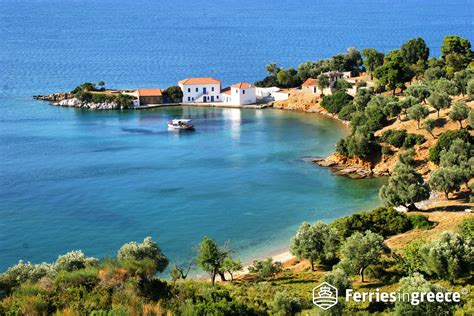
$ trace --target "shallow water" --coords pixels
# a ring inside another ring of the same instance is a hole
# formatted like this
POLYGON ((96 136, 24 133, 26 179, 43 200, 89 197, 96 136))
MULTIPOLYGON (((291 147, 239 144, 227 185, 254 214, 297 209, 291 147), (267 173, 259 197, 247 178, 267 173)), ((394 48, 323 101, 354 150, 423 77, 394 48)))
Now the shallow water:
POLYGON ((0 271, 21 258, 34 261, 52 261, 57 255, 72 249, 83 249, 87 254, 100 257, 114 254, 121 244, 150 235, 158 241, 172 261, 181 261, 192 255, 192 249, 205 234, 223 242, 227 240, 244 260, 269 254, 285 247, 301 221, 329 220, 379 204, 377 194, 381 179, 357 181, 333 176, 330 172, 302 161, 304 156, 329 154, 345 129, 336 122, 313 114, 292 113, 273 110, 249 110, 198 108, 167 108, 150 111, 122 112, 91 112, 60 108, 31 100, 31 95, 67 90, 84 81, 105 80, 108 86, 120 88, 139 87, 166 87, 187 76, 214 76, 229 84, 245 80, 252 82, 265 76, 264 65, 273 61, 288 66, 342 52, 351 45, 360 48, 371 46, 387 52, 414 36, 423 36, 436 56, 444 34, 456 34, 472 39, 472 1, 370 1, 350 5, 345 1, 240 1, 230 0, 198 2, 187 0, 170 1, 0 0, 0 161, 0 271), (165 124, 168 119, 183 116, 193 118, 197 128, 194 133, 169 133, 165 124))

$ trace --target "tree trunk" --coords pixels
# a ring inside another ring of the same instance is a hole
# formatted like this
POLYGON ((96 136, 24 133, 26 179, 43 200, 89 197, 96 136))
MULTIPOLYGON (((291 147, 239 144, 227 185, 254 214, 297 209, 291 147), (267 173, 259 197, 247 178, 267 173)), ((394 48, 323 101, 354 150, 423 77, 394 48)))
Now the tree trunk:
POLYGON ((393 96, 394 94, 395 96, 396 88, 393 88, 392 92, 393 96))
POLYGON ((364 283, 364 273, 365 267, 362 267, 359 272, 361 279, 361 283, 364 283))
POLYGON ((224 273, 219 271, 218 273, 221 279, 221 281, 226 281, 226 279, 224 273))
POLYGON ((216 274, 214 271, 211 276, 211 280, 213 287, 215 284, 215 280, 216 274))
POLYGON ((311 267, 311 271, 315 271, 314 266, 314 260, 312 259, 310 259, 311 267))
POLYGON ((462 122, 463 121, 459 120, 460 128, 463 129, 462 122))
POLYGON ((231 277, 231 281, 234 281, 233 274, 231 271, 228 271, 231 277))
POLYGON ((437 109, 437 118, 439 118, 440 113, 440 109, 437 109))
POLYGON ((446 200, 449 200, 449 191, 445 191, 444 194, 445 192, 445 196, 446 200))
POLYGON ((420 129, 420 120, 417 120, 417 129, 420 129))

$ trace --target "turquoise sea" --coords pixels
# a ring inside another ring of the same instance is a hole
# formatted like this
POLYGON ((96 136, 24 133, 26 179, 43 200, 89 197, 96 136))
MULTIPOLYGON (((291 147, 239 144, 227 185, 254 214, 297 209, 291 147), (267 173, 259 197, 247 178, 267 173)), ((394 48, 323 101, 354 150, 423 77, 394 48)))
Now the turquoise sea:
POLYGON ((182 107, 130 112, 92 112, 54 107, 31 99, 32 95, 67 90, 84 81, 105 81, 109 87, 166 87, 187 76, 213 76, 229 84, 241 81, 254 81, 265 76, 264 65, 272 61, 287 66, 344 52, 347 47, 374 47, 387 52, 412 37, 423 36, 436 56, 444 34, 456 34, 473 40, 473 1, 366 1, 358 3, 339 0, 302 1, 222 0, 218 1, 32 0, 0 0, 0 271, 22 259, 38 262, 54 260, 56 256, 72 249, 81 249, 93 257, 113 256, 122 243, 150 236, 157 240, 171 261, 181 262, 193 255, 193 248, 205 234, 222 243, 226 241, 244 261, 272 254, 285 248, 301 221, 330 220, 379 205, 377 191, 384 179, 354 180, 333 176, 328 170, 303 162, 303 157, 328 155, 347 130, 340 123, 314 114, 294 113, 275 110, 246 110, 182 107), (166 120, 177 117, 192 117, 196 126, 196 132, 176 134, 166 131, 166 120))

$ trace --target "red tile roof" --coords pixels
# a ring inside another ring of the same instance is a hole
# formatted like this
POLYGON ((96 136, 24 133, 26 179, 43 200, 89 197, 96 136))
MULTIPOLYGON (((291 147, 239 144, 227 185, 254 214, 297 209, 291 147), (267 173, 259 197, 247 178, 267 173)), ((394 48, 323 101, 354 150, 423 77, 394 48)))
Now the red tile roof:
POLYGON ((231 86, 234 88, 250 88, 254 86, 247 82, 239 82, 241 83, 237 83, 231 86))
POLYGON ((310 78, 306 80, 303 84, 303 86, 316 86, 317 84, 317 79, 310 78))
POLYGON ((139 96, 162 96, 162 90, 159 88, 147 88, 145 89, 138 89, 137 91, 139 96))
POLYGON ((218 80, 210 77, 205 77, 207 78, 187 78, 180 81, 179 80, 179 84, 185 85, 204 84, 221 84, 221 81, 218 80))
POLYGON ((222 88, 221 93, 224 94, 231 95, 231 87, 227 87, 223 89, 222 88))

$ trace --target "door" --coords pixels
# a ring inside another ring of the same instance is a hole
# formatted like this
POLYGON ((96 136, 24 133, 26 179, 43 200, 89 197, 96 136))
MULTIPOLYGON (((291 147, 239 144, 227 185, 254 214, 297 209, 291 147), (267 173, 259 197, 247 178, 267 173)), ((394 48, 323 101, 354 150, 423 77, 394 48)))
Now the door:
POLYGON ((203 98, 203 102, 207 102, 206 97, 205 95, 203 98))
POLYGON ((205 86, 203 89, 203 94, 206 94, 207 93, 207 89, 205 86))
POLYGON ((211 96, 211 102, 214 102, 214 96, 211 96))

